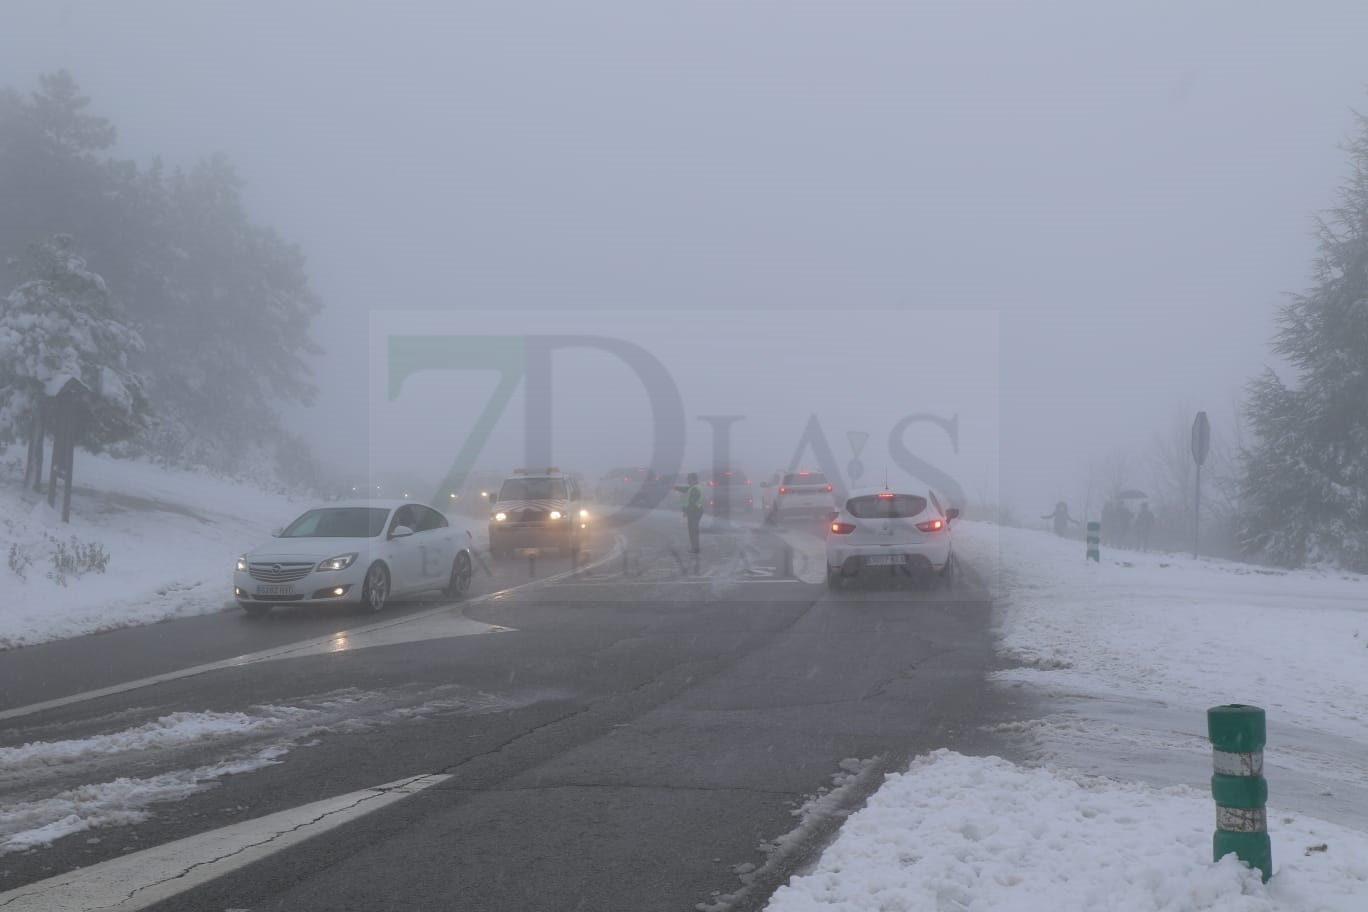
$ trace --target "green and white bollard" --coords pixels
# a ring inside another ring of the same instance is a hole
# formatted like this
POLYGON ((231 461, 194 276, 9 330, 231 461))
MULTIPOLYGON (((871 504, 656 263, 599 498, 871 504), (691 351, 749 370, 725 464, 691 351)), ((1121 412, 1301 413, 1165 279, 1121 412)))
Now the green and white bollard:
POLYGON ((1088 560, 1100 562, 1100 532, 1101 526, 1100 522, 1094 521, 1087 522, 1087 547, 1086 556, 1088 560))
POLYGON ((1267 783, 1263 776, 1263 751, 1266 741, 1265 711, 1261 708, 1247 705, 1233 704, 1209 708, 1208 713, 1208 731, 1213 750, 1212 794, 1217 806, 1217 827, 1213 839, 1213 862, 1233 852, 1244 863, 1261 871, 1263 882, 1267 883, 1272 873, 1271 843, 1267 830, 1267 783))

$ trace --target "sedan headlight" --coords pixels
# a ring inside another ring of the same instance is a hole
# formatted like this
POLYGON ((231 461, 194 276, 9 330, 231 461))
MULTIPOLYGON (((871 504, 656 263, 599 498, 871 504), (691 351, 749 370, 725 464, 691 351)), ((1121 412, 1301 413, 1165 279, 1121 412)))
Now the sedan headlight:
POLYGON ((551 510, 549 516, 552 521, 561 519, 562 515, 561 511, 555 510, 551 510))
POLYGON ((581 509, 579 512, 580 520, 587 520, 589 517, 589 511, 586 509, 581 509))
POLYGON ((317 571, 338 571, 348 568, 358 557, 358 552, 350 552, 325 559, 318 564, 316 568, 317 571))
POLYGON ((506 521, 507 517, 507 514, 503 512, 499 512, 494 515, 495 521, 500 522, 506 521))
POLYGON ((238 572, 248 572, 249 568, 249 562, 245 554, 237 559, 235 569, 238 572))

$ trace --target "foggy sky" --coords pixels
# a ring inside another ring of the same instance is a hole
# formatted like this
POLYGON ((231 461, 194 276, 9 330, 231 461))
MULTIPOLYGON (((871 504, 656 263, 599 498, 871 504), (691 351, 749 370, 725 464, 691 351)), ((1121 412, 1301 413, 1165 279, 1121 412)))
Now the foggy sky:
MULTIPOLYGON (((1313 214, 1335 204, 1354 110, 1365 106, 1367 5, 1359 0, 1299 4, 1243 2, 758 2, 396 3, 5 0, 0 82, 28 92, 39 74, 65 66, 120 131, 119 156, 184 164, 222 150, 242 173, 252 214, 302 246, 327 307, 316 334, 331 355, 316 367, 327 391, 319 408, 296 417, 336 464, 354 458, 366 418, 369 312, 380 309, 506 312, 527 309, 593 314, 586 332, 605 332, 603 311, 621 311, 635 339, 656 339, 689 393, 686 415, 720 414, 730 394, 753 420, 754 463, 789 458, 790 415, 820 412, 834 434, 931 400, 999 422, 998 457, 1005 496, 1027 515, 1076 494, 1090 463, 1123 446, 1138 456, 1177 413, 1206 409, 1220 435, 1245 382, 1266 363, 1275 306, 1308 284, 1313 214), (874 329, 850 315, 896 310, 903 375, 871 370, 855 351, 874 329), (980 339, 936 318, 918 335, 918 310, 992 314, 1000 335, 980 339), (680 336, 687 312, 726 335, 726 346, 680 336), (734 333, 717 311, 754 310, 734 333), (997 387, 986 399, 965 372, 997 387), (826 399, 807 408, 816 376, 826 399), (791 309, 811 331, 794 337, 791 309), (771 344, 771 327, 785 325, 783 345, 771 344)), ((608 446, 603 465, 635 462, 608 446)))

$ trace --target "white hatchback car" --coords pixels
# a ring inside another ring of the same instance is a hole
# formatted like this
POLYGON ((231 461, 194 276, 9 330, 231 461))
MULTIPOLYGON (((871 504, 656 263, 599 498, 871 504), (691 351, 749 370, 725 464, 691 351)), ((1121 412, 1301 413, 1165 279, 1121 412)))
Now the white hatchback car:
POLYGON ((853 492, 830 522, 826 541, 828 586, 836 589, 847 579, 875 573, 910 578, 927 583, 950 582, 954 563, 951 536, 951 522, 960 514, 956 508, 944 508, 934 492, 909 493, 884 489, 853 492))
POLYGON ((776 472, 772 479, 762 485, 762 505, 767 522, 776 522, 787 517, 800 516, 819 516, 825 518, 835 510, 835 498, 832 486, 823 473, 815 471, 797 471, 793 472, 776 472))
POLYGON ((443 513, 414 501, 377 499, 334 502, 306 511, 271 539, 238 558, 234 576, 234 598, 250 617, 264 616, 275 605, 347 604, 372 613, 381 610, 392 598, 409 596, 428 591, 439 591, 452 598, 463 596, 470 586, 473 566, 472 537, 468 529, 452 527, 443 513))

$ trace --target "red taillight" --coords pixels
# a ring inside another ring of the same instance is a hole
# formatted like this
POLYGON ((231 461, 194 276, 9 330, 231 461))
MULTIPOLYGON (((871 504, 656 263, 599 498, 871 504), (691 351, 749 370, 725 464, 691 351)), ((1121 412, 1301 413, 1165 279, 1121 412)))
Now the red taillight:
POLYGON ((778 493, 783 494, 787 493, 787 488, 783 486, 780 486, 779 490, 778 488, 778 493))
POLYGON ((877 494, 877 498, 884 499, 891 499, 897 496, 895 493, 889 492, 881 492, 877 494))
POLYGON ((944 521, 940 519, 935 519, 918 523, 915 525, 920 531, 930 533, 944 530, 945 525, 944 521))
POLYGON ((716 486, 716 480, 712 480, 710 479, 708 483, 710 487, 711 486, 716 486))
POLYGON ((841 522, 833 522, 830 527, 833 534, 850 534, 856 528, 854 524, 841 522))
POLYGON ((804 471, 797 473, 801 476, 805 476, 803 477, 810 475, 810 472, 804 471))
POLYGON ((832 492, 834 487, 830 484, 829 483, 826 487, 826 491, 828 492, 832 492))

